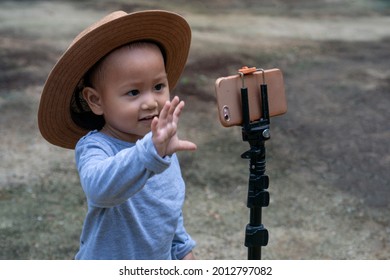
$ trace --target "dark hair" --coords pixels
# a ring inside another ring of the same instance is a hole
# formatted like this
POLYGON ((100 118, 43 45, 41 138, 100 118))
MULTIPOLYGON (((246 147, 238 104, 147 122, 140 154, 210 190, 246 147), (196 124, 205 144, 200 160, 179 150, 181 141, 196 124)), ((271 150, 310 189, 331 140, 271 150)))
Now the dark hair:
POLYGON ((74 92, 72 96, 70 107, 70 111, 72 119, 74 123, 82 128, 89 130, 93 130, 97 129, 98 130, 102 129, 105 124, 105 121, 103 115, 97 115, 93 113, 88 104, 85 100, 82 95, 83 88, 88 86, 84 84, 84 77, 79 83, 74 92))
MULTIPOLYGON (((93 87, 93 78, 96 72, 100 67, 103 61, 108 55, 108 53, 93 65, 84 75, 75 89, 72 96, 71 100, 70 109, 71 117, 74 123, 82 128, 89 130, 98 130, 102 129, 105 124, 105 121, 103 115, 97 115, 93 113, 85 99, 83 97, 82 92, 85 87, 93 87)), ((153 44, 157 46, 160 50, 163 56, 165 66, 166 64, 166 57, 164 48, 158 43, 153 41, 148 41, 143 40, 129 43, 119 47, 110 52, 110 53, 117 49, 127 45, 130 47, 138 46, 143 46, 146 44, 153 44)))

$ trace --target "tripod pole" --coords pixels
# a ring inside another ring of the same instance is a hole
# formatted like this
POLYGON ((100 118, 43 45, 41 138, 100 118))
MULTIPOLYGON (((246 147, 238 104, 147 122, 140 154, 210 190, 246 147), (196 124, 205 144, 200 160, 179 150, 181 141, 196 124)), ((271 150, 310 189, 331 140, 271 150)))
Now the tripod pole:
POLYGON ((250 210, 250 218, 249 223, 246 227, 245 246, 248 247, 248 259, 252 260, 261 259, 261 247, 268 245, 268 231, 264 227, 262 223, 262 207, 267 207, 269 204, 269 193, 267 190, 269 183, 269 177, 265 173, 265 167, 266 163, 265 158, 265 140, 262 140, 264 134, 268 135, 268 128, 260 127, 251 130, 250 132, 246 131, 243 132, 244 137, 251 145, 250 150, 244 153, 241 158, 250 159, 249 168, 250 172, 249 181, 247 202, 247 206, 250 210))
POLYGON ((262 116, 260 120, 252 123, 250 121, 248 94, 248 90, 245 86, 244 79, 244 75, 249 73, 239 72, 242 78, 242 85, 241 92, 242 104, 243 124, 242 131, 243 141, 247 141, 250 145, 250 149, 241 155, 242 158, 250 160, 249 167, 250 174, 249 179, 247 206, 250 210, 250 219, 249 223, 246 227, 245 246, 248 247, 248 260, 257 260, 261 259, 261 247, 268 245, 268 231, 264 227, 262 223, 262 207, 267 207, 269 204, 269 194, 267 190, 269 183, 269 178, 265 173, 266 160, 265 159, 265 141, 270 138, 269 127, 270 121, 269 121, 268 98, 267 88, 265 81, 264 70, 263 72, 263 83, 260 87, 261 102, 262 116))

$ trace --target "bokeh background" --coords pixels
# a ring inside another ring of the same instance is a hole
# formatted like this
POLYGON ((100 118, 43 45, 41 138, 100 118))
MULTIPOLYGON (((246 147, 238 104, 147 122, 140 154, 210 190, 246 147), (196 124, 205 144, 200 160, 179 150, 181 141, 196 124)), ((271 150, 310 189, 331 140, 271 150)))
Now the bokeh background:
POLYGON ((240 127, 223 128, 218 121, 214 84, 218 77, 233 75, 242 65, 281 69, 284 76, 288 108, 287 114, 271 119, 271 140, 267 141, 267 173, 270 178, 270 206, 263 209, 263 222, 270 235, 269 243, 262 251, 263 259, 390 259, 390 124, 390 0, 273 0, 255 1, 211 0, 188 1, 182 0, 128 1, 0 1, 0 259, 72 259, 77 250, 86 205, 75 168, 73 151, 52 146, 41 137, 37 127, 37 111, 42 87, 49 72, 58 58, 80 31, 108 13, 119 9, 129 12, 146 9, 165 9, 180 13, 189 21, 193 32, 192 48, 186 69, 173 93, 185 100, 187 105, 180 124, 180 135, 197 143, 199 149, 194 153, 179 153, 183 174, 187 184, 187 195, 184 211, 186 227, 198 244, 196 252, 197 259, 247 259, 247 249, 244 245, 245 227, 249 220, 249 210, 246 205, 249 170, 247 161, 239 158, 249 145, 242 141, 240 127))

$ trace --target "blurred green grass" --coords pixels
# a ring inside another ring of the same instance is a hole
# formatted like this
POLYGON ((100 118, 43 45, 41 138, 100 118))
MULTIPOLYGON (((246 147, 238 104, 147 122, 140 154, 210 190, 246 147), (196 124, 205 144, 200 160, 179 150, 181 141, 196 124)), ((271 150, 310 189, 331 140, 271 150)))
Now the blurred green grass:
MULTIPOLYGON (((22 185, 0 190, 0 215, 2 218, 0 222, 0 259, 12 259, 16 260, 33 259, 73 259, 79 244, 79 238, 83 219, 86 210, 85 199, 79 184, 75 181, 71 181, 63 180, 57 176, 51 176, 51 179, 42 179, 42 183, 29 186, 22 185)), ((77 174, 74 174, 73 178, 78 178, 77 174)))

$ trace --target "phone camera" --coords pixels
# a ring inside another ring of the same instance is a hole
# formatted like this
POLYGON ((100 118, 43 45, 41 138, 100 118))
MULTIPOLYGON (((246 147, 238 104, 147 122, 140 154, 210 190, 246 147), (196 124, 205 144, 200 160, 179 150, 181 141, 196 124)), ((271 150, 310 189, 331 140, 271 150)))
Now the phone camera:
POLYGON ((225 120, 226 121, 230 121, 230 111, 228 107, 229 106, 224 105, 226 106, 223 106, 223 116, 225 120))

